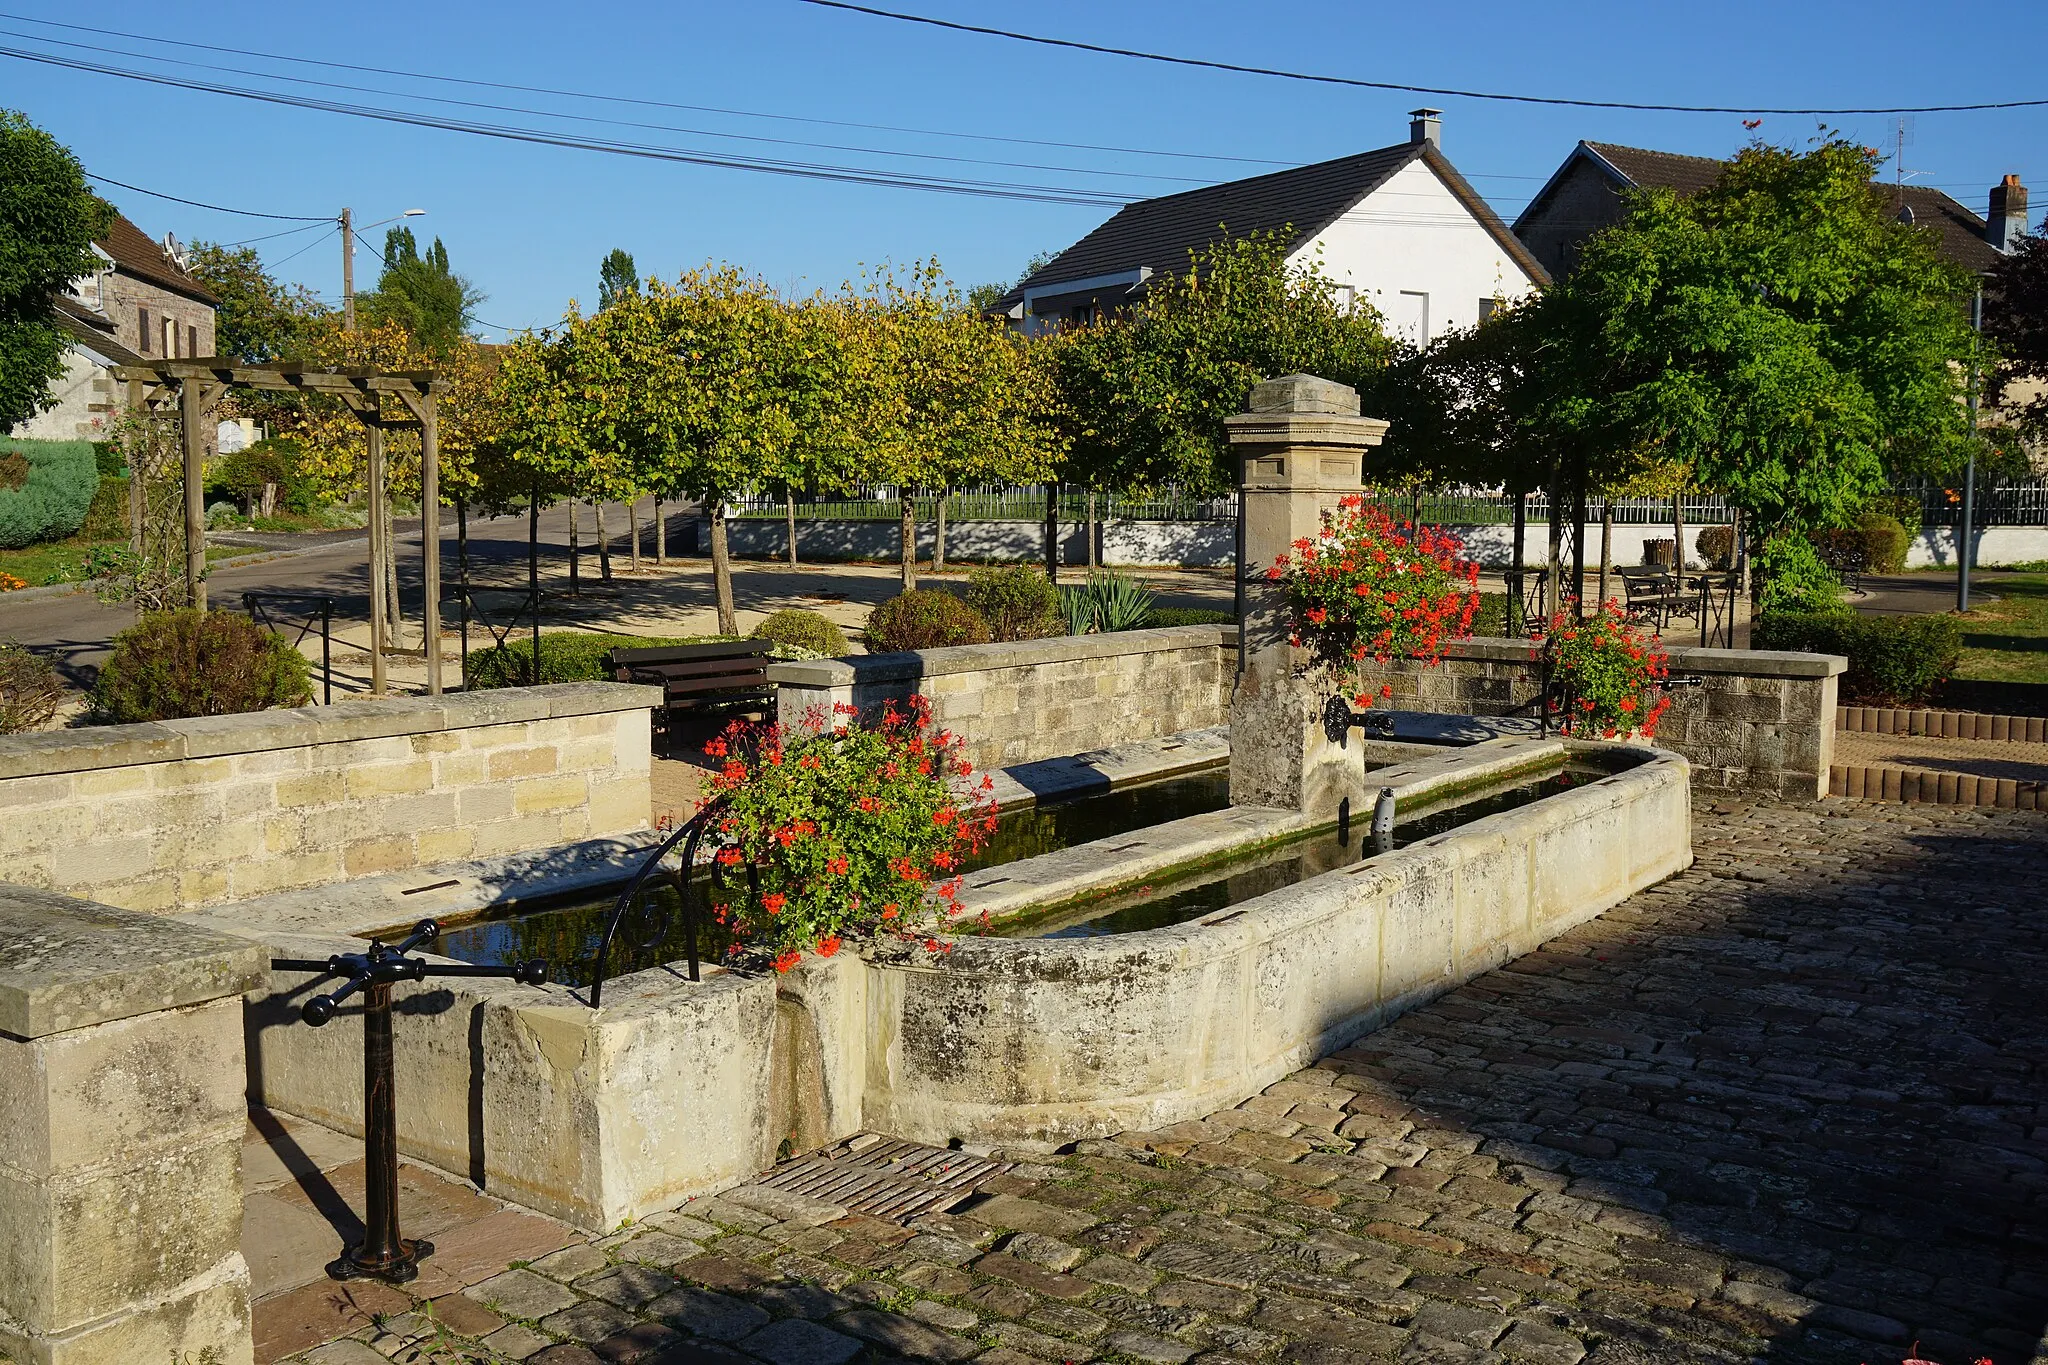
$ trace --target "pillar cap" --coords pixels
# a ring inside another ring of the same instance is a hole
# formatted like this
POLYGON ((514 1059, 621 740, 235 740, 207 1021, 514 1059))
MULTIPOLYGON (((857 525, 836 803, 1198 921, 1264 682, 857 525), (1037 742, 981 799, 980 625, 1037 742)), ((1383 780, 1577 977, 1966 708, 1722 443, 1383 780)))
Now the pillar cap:
POLYGON ((1262 381, 1255 386, 1250 397, 1249 409, 1250 413, 1278 413, 1325 414, 1355 417, 1361 414, 1361 402, 1356 389, 1343 384, 1308 374, 1293 374, 1262 381))

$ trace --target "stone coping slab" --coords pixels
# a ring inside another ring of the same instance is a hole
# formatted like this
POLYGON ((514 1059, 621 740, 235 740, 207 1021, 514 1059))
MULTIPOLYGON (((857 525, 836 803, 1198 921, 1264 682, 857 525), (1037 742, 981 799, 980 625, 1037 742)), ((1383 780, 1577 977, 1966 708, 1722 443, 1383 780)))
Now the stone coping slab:
POLYGON ((995 772, 993 794, 999 808, 1006 810, 1056 799, 1066 799, 1228 763, 1230 730, 1227 724, 1077 754, 1014 765, 995 772))
POLYGON ((160 916, 124 911, 32 888, 0 884, 0 1031, 27 1039, 241 994, 264 978, 268 965, 266 952, 243 939, 160 916))
POLYGON ((231 715, 45 732, 0 738, 0 780, 364 740, 657 707, 662 704, 661 688, 633 684, 586 682, 491 690, 434 697, 387 698, 231 715))
POLYGON ((1090 659, 1204 647, 1236 648, 1237 627, 1210 625, 1126 631, 870 655, 845 659, 821 659, 771 664, 766 672, 773 683, 816 688, 830 688, 1090 659))
MULTIPOLYGON (((1844 674, 1848 660, 1843 656, 1782 651, 1732 650, 1665 645, 1671 670, 1675 673, 1691 672, 1765 677, 1822 678, 1844 674)), ((1444 651, 1444 658, 1500 662, 1539 663, 1542 649, 1540 642, 1513 638, 1476 636, 1450 644, 1444 651)))

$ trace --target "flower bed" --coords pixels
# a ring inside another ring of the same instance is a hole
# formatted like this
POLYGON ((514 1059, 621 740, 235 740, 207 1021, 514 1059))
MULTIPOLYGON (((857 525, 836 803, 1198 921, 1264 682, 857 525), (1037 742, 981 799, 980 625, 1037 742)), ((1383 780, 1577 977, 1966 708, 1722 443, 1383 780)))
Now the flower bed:
POLYGON ((1557 613, 1549 621, 1546 639, 1552 676, 1564 683, 1568 700, 1563 724, 1567 732, 1583 737, 1592 731, 1607 739, 1634 733, 1650 739, 1671 702, 1668 693, 1651 694, 1669 675, 1669 663, 1658 635, 1631 624, 1619 602, 1607 601, 1595 614, 1576 620, 1568 609, 1557 613))

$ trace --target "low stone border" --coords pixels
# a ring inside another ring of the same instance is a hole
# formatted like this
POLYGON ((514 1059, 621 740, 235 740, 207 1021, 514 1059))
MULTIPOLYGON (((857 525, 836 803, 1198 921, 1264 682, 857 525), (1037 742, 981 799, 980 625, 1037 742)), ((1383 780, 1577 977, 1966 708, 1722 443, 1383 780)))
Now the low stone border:
POLYGON ((1837 708, 1837 730, 1841 732, 1889 734, 2011 742, 2048 742, 2048 718, 1922 709, 1843 706, 1837 708))
POLYGON ((1926 804, 1993 807, 2028 810, 2048 810, 2048 783, 1880 765, 1832 765, 1829 771, 1829 795, 1854 799, 1896 801, 1926 804))

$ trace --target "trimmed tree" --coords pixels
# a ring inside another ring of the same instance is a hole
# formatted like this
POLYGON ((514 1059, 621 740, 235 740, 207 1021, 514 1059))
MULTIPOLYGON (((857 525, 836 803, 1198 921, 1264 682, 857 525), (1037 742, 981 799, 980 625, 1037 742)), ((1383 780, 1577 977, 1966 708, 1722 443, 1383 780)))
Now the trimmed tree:
POLYGON ((93 239, 107 232, 113 211, 93 194, 74 154, 21 114, 0 108, 0 435, 51 406, 50 388, 62 374, 68 340, 52 319, 52 296, 66 291, 73 279, 94 271, 93 239))

